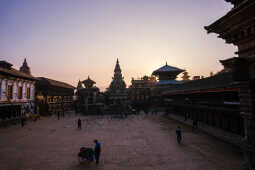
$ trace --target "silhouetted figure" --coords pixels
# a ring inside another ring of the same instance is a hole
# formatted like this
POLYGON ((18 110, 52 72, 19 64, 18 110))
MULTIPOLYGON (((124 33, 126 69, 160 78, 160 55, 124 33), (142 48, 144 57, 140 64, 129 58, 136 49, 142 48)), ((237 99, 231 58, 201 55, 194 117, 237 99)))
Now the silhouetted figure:
POLYGON ((176 130, 177 143, 178 142, 180 145, 182 138, 182 133, 181 128, 179 125, 176 130))
POLYGON ((198 129, 198 122, 195 118, 193 121, 193 122, 192 130, 195 131, 193 130, 198 129))
POLYGON ((99 162, 100 155, 101 151, 101 146, 99 142, 97 141, 99 140, 94 140, 95 146, 94 153, 95 151, 95 156, 96 164, 100 163, 99 162))
POLYGON ((62 116, 65 117, 65 110, 64 105, 65 104, 61 103, 61 108, 62 116))
POLYGON ((83 128, 81 126, 81 119, 79 117, 78 122, 78 129, 79 129, 83 128))
POLYGON ((60 112, 59 111, 57 113, 58 119, 59 121, 60 116, 60 112))
POLYGON ((184 122, 185 121, 186 121, 188 116, 186 112, 184 116, 185 116, 184 122))
POLYGON ((22 115, 21 120, 21 127, 24 127, 25 121, 25 119, 22 115))

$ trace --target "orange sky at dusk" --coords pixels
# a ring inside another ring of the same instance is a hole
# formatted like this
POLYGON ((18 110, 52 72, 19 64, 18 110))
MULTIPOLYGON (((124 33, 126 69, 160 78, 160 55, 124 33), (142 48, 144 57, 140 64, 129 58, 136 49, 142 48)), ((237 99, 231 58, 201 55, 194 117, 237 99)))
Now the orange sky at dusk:
POLYGON ((43 76, 62 81, 64 81, 76 86, 79 79, 84 80, 89 76, 96 82, 98 87, 103 90, 109 86, 117 58, 119 58, 121 69, 126 82, 129 86, 132 77, 136 78, 145 75, 149 75, 156 69, 162 66, 167 62, 170 65, 185 69, 193 76, 198 75, 209 76, 211 71, 216 72, 223 69, 219 61, 228 58, 233 57, 236 48, 226 43, 213 34, 208 35, 203 27, 210 24, 225 14, 233 7, 222 0, 197 0, 196 2, 192 0, 139 0, 141 1, 113 0, 106 1, 98 0, 93 1, 83 0, 78 0, 74 1, 66 0, 48 0, 38 1, 26 0, 22 2, 16 0, 12 1, 4 0, 0 8, 0 22, 1 26, 0 33, 0 59, 4 59, 13 64, 15 68, 19 68, 26 56, 26 58, 34 76, 43 76))

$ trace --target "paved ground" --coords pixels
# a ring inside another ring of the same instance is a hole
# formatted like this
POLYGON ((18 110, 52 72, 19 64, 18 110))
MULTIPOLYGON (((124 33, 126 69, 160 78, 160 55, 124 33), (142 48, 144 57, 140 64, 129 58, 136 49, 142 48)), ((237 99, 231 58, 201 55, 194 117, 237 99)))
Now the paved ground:
POLYGON ((77 117, 67 117, 58 121, 55 117, 49 118, 45 118, 36 122, 29 122, 23 129, 18 126, 12 126, 6 129, 0 129, 0 169, 35 169, 48 170, 52 169, 75 170, 87 169, 92 170, 162 170, 174 169, 181 170, 218 169, 231 170, 238 169, 242 161, 242 154, 238 152, 236 148, 215 139, 202 133, 193 133, 188 126, 181 125, 184 133, 183 144, 177 144, 175 134, 175 129, 178 123, 168 119, 163 116, 150 116, 141 115, 137 116, 130 116, 124 119, 108 116, 97 116, 81 117, 83 121, 83 130, 76 129, 76 123, 77 117), (101 142, 102 148, 102 154, 101 161, 99 165, 84 163, 79 165, 77 158, 77 154, 81 146, 94 147, 93 141, 96 137, 101 142))

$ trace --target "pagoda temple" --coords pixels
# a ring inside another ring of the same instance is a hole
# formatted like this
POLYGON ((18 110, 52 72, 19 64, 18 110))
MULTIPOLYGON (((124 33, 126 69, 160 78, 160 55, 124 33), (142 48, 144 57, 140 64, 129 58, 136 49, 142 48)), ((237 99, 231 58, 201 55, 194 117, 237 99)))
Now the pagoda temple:
POLYGON ((113 104, 117 104, 124 103, 127 99, 128 95, 127 93, 126 84, 124 80, 124 77, 122 76, 121 69, 119 64, 119 60, 117 58, 117 60, 114 71, 114 78, 113 76, 112 81, 107 91, 109 98, 110 102, 113 104))
POLYGON ((239 92, 240 102, 240 114, 244 120, 244 126, 245 132, 243 146, 245 158, 245 164, 246 166, 242 169, 248 169, 250 170, 255 169, 255 111, 254 107, 255 105, 254 100, 255 102, 255 35, 255 0, 226 0, 224 1, 229 2, 234 6, 227 14, 216 21, 210 25, 205 27, 208 33, 214 33, 218 34, 220 38, 224 39, 228 44, 232 44, 238 46, 238 50, 236 53, 239 57, 232 57, 226 60, 221 61, 222 64, 227 67, 232 67, 233 71, 233 77, 235 82, 240 88, 239 92))
POLYGON ((98 112, 98 102, 97 98, 98 98, 100 92, 98 87, 97 87, 93 85, 97 83, 94 81, 88 76, 89 77, 85 80, 81 82, 80 80, 78 83, 77 88, 78 104, 79 110, 84 112, 85 113, 94 113, 98 112), (82 85, 83 83, 84 87, 82 85))
POLYGON ((175 84, 181 84, 184 82, 180 81, 177 81, 176 79, 179 74, 186 71, 176 67, 170 66, 166 63, 166 65, 161 67, 158 69, 154 71, 153 71, 152 75, 157 76, 159 81, 156 84, 156 86, 168 85, 175 84))

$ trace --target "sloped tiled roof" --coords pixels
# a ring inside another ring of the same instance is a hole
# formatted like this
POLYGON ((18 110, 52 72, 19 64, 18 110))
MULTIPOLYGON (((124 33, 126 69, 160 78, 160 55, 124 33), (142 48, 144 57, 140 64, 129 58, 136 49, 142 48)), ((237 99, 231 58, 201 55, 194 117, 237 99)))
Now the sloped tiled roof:
POLYGON ((153 72, 152 74, 155 75, 159 73, 166 72, 180 72, 185 71, 176 67, 170 66, 166 64, 167 65, 165 65, 154 71, 153 72))
POLYGON ((27 79, 32 80, 36 80, 36 78, 32 76, 19 71, 13 68, 8 69, 0 67, 0 73, 10 75, 8 76, 13 76, 15 77, 27 79))
POLYGON ((40 81, 48 81, 46 82, 53 86, 61 87, 66 88, 75 89, 75 87, 64 82, 59 81, 43 77, 38 77, 37 79, 40 81))
POLYGON ((234 81, 232 77, 232 72, 223 72, 218 74, 217 74, 214 76, 197 80, 193 80, 182 84, 169 86, 165 91, 164 94, 171 93, 173 93, 185 91, 202 90, 222 88, 229 88, 234 86, 234 81))

